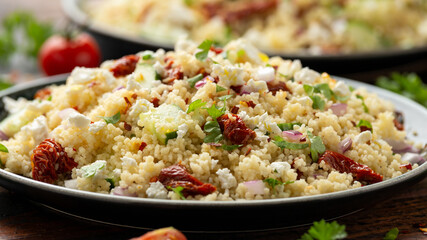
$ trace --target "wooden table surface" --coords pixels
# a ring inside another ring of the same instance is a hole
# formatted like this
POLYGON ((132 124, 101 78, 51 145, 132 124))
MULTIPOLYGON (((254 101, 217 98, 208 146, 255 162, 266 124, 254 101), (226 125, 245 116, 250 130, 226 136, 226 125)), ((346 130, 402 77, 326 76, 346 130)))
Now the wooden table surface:
MULTIPOLYGON (((146 230, 123 228, 86 221, 57 213, 35 204, 25 198, 5 189, 0 187, 0 239, 124 239, 128 239, 144 234, 146 230)), ((389 230, 396 227, 400 230, 398 239, 427 239, 427 235, 421 231, 419 227, 427 227, 427 178, 402 192, 397 192, 395 197, 353 214, 336 219, 338 223, 346 225, 346 230, 349 235, 347 239, 382 239, 389 230)), ((185 233, 188 239, 204 239, 209 240, 230 239, 263 239, 267 240, 280 239, 298 239, 310 226, 305 226, 271 231, 264 231, 245 233, 185 233)))

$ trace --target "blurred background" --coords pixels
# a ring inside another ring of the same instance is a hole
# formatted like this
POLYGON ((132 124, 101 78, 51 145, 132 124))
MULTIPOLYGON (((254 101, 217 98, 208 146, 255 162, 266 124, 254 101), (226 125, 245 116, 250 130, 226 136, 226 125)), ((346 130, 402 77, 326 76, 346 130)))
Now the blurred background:
MULTIPOLYGON (((224 11, 230 6, 220 1, 199 1, 183 0, 178 4, 172 4, 169 10, 154 1, 145 1, 150 4, 151 11, 144 9, 144 1, 104 1, 89 0, 93 5, 82 6, 85 1, 73 0, 30 0, 0 0, 0 90, 20 83, 24 84, 38 78, 69 72, 76 66, 96 67, 101 61, 148 49, 164 48, 168 50, 173 49, 173 45, 160 31, 180 34, 183 30, 196 29, 186 34, 195 39, 200 40, 194 33, 199 33, 204 27, 199 14, 192 18, 188 9, 202 9, 201 15, 208 16, 210 28, 214 24, 218 30, 213 31, 214 35, 206 31, 201 33, 202 37, 223 36, 213 40, 224 45, 229 39, 237 37, 247 23, 259 25, 259 20, 254 19, 259 15, 272 13, 272 8, 283 8, 277 0, 259 1, 248 0, 242 1, 231 1, 233 11, 224 11), (156 20, 156 7, 164 10, 170 19, 169 23, 161 16, 156 20), (217 19, 222 19, 225 24, 221 29, 217 19), (159 23, 156 26, 145 24, 150 21, 159 23), (138 25, 132 25, 132 19, 138 19, 138 25), (159 33, 157 38, 151 38, 152 33, 159 33), (87 6, 95 11, 87 11, 87 6), (125 6, 125 2, 133 2, 125 6)), ((345 55, 336 55, 337 39, 325 38, 322 46, 307 47, 302 55, 299 51, 280 52, 270 49, 265 52, 271 55, 280 54, 283 58, 300 59, 304 65, 320 72, 326 71, 332 75, 341 76, 379 86, 403 95, 427 107, 427 41, 415 47, 397 51, 388 49, 379 51, 364 48, 377 43, 384 45, 390 44, 389 40, 376 36, 374 31, 359 22, 356 24, 349 22, 346 27, 352 26, 352 30, 344 35, 350 35, 364 44, 355 43, 355 48, 363 48, 364 53, 352 52, 344 48, 345 55)), ((401 23, 419 21, 418 31, 427 35, 427 19, 408 18, 397 15, 399 11, 385 4, 382 11, 386 15, 392 17, 387 25, 401 23), (388 13, 396 12, 396 16, 388 13)), ((299 5, 298 13, 302 17, 310 14, 320 19, 328 19, 322 11, 313 6, 313 1, 291 0, 289 4, 299 5)), ((265 33, 253 30, 247 31, 245 35, 266 49, 260 36, 264 34, 276 36, 279 40, 286 38, 282 27, 278 24, 274 29, 282 29, 280 35, 273 32, 265 33)), ((327 5, 328 13, 336 13, 344 10, 338 10, 345 1, 320 1, 322 5, 327 5)), ((307 29, 297 30, 298 34, 303 35, 308 32, 320 40, 319 27, 308 24, 307 29)), ((427 1, 407 0, 401 2, 402 6, 421 4, 419 8, 427 15, 427 1)), ((342 23, 334 20, 333 25, 325 28, 340 29, 342 23)), ((172 39, 177 36, 166 36, 172 39)))

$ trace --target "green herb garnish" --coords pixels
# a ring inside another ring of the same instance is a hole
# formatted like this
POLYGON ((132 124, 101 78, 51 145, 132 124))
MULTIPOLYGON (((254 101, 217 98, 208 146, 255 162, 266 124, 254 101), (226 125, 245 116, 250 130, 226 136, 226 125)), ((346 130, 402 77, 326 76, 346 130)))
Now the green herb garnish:
POLYGON ((196 83, 201 80, 203 79, 203 73, 202 75, 201 73, 191 78, 187 79, 188 83, 189 81, 190 87, 194 88, 196 83))
POLYGON ((8 88, 12 86, 13 86, 13 84, 9 82, 4 79, 3 80, 0 76, 0 90, 3 90, 8 88))
POLYGON ((9 152, 7 148, 7 147, 0 143, 0 150, 1 152, 5 152, 8 153, 9 152))
POLYGON ((244 145, 221 145, 221 148, 228 151, 232 151, 244 145))
POLYGON ((275 187, 277 186, 289 184, 294 183, 294 181, 288 181, 284 183, 282 181, 275 179, 271 178, 267 178, 262 181, 266 183, 267 183, 271 188, 273 191, 274 194, 275 192, 275 187))
POLYGON ((343 239, 347 237, 347 234, 345 230, 345 225, 341 225, 334 221, 330 223, 328 223, 324 220, 322 218, 322 220, 318 222, 314 222, 313 224, 308 231, 308 232, 303 235, 300 239, 301 240, 330 240, 343 239))
POLYGON ((216 92, 219 92, 227 90, 227 89, 219 85, 216 85, 216 92))
POLYGON ((405 73, 401 74, 401 73, 394 72, 388 77, 383 76, 378 78, 376 82, 376 85, 383 88, 394 92, 404 96, 413 100, 419 103, 425 107, 427 107, 427 84, 423 82, 423 80, 415 73, 405 73))
POLYGON ((106 162, 104 161, 99 161, 99 160, 89 165, 85 166, 84 165, 81 169, 82 173, 83 171, 82 176, 85 178, 93 177, 98 171, 102 169, 106 166, 106 162))
POLYGON ((39 22, 31 13, 20 11, 12 13, 5 17, 2 22, 2 28, 3 30, 0 34, 0 60, 7 61, 15 52, 19 52, 23 53, 27 56, 34 58, 36 58, 40 48, 47 38, 53 34, 53 27, 49 24, 39 22), (23 45, 19 43, 23 41, 16 41, 16 36, 18 32, 23 32, 26 44, 23 45))
POLYGON ((312 96, 309 97, 311 98, 313 102, 312 106, 314 110, 315 109, 324 110, 325 106, 325 102, 320 96, 316 95, 312 96))
POLYGON ((383 239, 386 240, 395 240, 397 237, 399 233, 399 231, 397 227, 394 228, 387 232, 387 233, 383 239))
POLYGON ((302 124, 297 122, 295 123, 281 123, 277 124, 279 128, 283 131, 293 130, 293 127, 296 125, 301 126, 302 124))
POLYGON ((110 117, 97 116, 100 118, 104 119, 107 124, 112 123, 110 124, 114 124, 116 123, 120 120, 121 116, 120 112, 117 112, 116 114, 110 117))
POLYGON ((317 162, 319 155, 323 154, 326 150, 326 148, 322 141, 322 140, 319 136, 315 136, 309 131, 307 131, 307 135, 309 138, 311 144, 310 145, 310 149, 311 157, 314 162, 317 162))
POLYGON ((197 52, 195 55, 195 56, 198 60, 203 61, 207 58, 208 54, 209 51, 212 45, 212 40, 206 40, 202 42, 198 47, 201 51, 197 52))
POLYGON ((360 99, 361 99, 363 108, 365 113, 369 113, 369 110, 364 101, 364 97, 360 95, 356 95, 357 98, 360 99))
POLYGON ((115 186, 115 180, 112 178, 106 178, 105 180, 110 183, 110 190, 109 188, 110 192, 112 188, 113 189, 115 186))
POLYGON ((144 55, 142 57, 143 60, 148 60, 153 59, 153 57, 152 53, 149 52, 147 53, 148 52, 144 53, 144 55))
POLYGON ((333 98, 337 100, 338 101, 344 101, 348 100, 349 96, 345 96, 343 97, 338 95, 333 91, 332 90, 327 83, 323 83, 321 84, 317 84, 313 86, 305 84, 304 83, 303 87, 308 96, 312 99, 313 103, 312 105, 313 109, 317 109, 324 110, 325 105, 325 101, 319 96, 318 95, 314 95, 315 93, 319 93, 323 95, 326 99, 330 100, 333 98))
POLYGON ((356 127, 365 127, 371 131, 372 133, 372 125, 369 121, 362 119, 361 119, 357 125, 356 127))
POLYGON ((198 99, 189 104, 189 106, 187 110, 187 113, 190 113, 199 109, 205 105, 206 105, 206 102, 204 102, 200 99, 198 99))
POLYGON ((186 200, 186 199, 182 192, 185 189, 181 186, 178 186, 174 188, 170 186, 166 187, 170 190, 174 191, 182 200, 186 200))
POLYGON ((275 136, 273 142, 276 145, 282 149, 286 148, 289 149, 295 150, 299 149, 303 149, 309 147, 309 144, 307 143, 295 143, 289 142, 285 140, 281 137, 279 136, 275 136))
POLYGON ((223 136, 219 125, 217 121, 208 121, 204 126, 204 130, 207 134, 208 135, 204 138, 204 142, 206 143, 210 143, 214 142, 215 143, 221 141, 223 138, 223 136))
POLYGON ((225 113, 225 109, 224 112, 222 108, 219 109, 214 103, 210 108, 206 108, 207 111, 210 116, 215 120, 219 117, 223 115, 225 113))
POLYGON ((167 146, 168 140, 177 138, 178 134, 177 136, 177 131, 172 131, 174 132, 169 132, 164 135, 166 135, 165 146, 166 144, 167 146))

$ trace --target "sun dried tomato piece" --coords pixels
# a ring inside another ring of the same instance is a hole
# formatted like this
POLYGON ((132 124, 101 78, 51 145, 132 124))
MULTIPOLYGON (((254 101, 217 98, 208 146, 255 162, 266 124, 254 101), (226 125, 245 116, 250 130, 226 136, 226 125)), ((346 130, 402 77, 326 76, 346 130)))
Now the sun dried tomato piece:
POLYGON ((138 61, 139 61, 139 56, 135 55, 128 55, 116 60, 110 70, 113 74, 115 77, 119 77, 128 75, 134 72, 135 69, 138 61))
POLYGON ((128 131, 131 131, 132 130, 132 126, 126 122, 124 122, 124 129, 128 131))
POLYGON ((252 129, 248 128, 238 115, 234 114, 232 114, 231 113, 232 117, 231 119, 228 114, 225 114, 217 118, 217 120, 219 124, 224 136, 232 142, 232 144, 239 144, 246 145, 256 137, 256 134, 252 129))
POLYGON ((54 183, 58 178, 58 174, 62 174, 70 172, 74 168, 78 165, 73 158, 69 158, 67 154, 59 143, 52 139, 46 139, 38 145, 33 151, 31 157, 32 173, 33 179, 44 182, 49 183, 54 183))
POLYGON ((217 54, 221 54, 223 51, 223 49, 219 47, 211 46, 210 51, 212 51, 216 53, 217 54))
POLYGON ((44 88, 39 90, 35 93, 34 98, 34 99, 38 99, 43 100, 47 99, 50 95, 51 97, 51 89, 49 88, 44 88))
POLYGON ((235 90, 235 93, 240 95, 241 90, 243 86, 244 85, 237 85, 235 86, 230 86, 230 90, 231 88, 234 92, 235 90))
POLYGON ((319 163, 325 160, 325 163, 341 173, 351 173, 356 180, 360 181, 364 181, 368 183, 374 183, 382 181, 383 177, 375 172, 367 166, 356 162, 353 160, 339 153, 328 150, 326 150, 324 154, 319 158, 319 163))
POLYGON ((192 196, 201 194, 202 195, 207 195, 216 191, 216 187, 211 184, 202 182, 188 173, 187 169, 182 164, 177 164, 166 168, 162 169, 158 177, 158 181, 159 181, 166 187, 170 187, 175 188, 179 186, 183 187, 182 192, 184 196, 192 196))
POLYGON ((249 107, 253 108, 257 105, 252 101, 244 101, 247 105, 249 107))
POLYGON ((159 107, 160 104, 159 103, 160 101, 161 100, 156 97, 154 97, 150 102, 152 103, 155 108, 159 107))
POLYGON ((143 142, 142 141, 139 147, 139 150, 142 151, 144 150, 147 145, 147 143, 143 142))
POLYGON ((280 81, 276 83, 267 83, 267 86, 270 92, 272 92, 273 95, 276 95, 276 92, 279 91, 288 91, 286 92, 292 93, 291 91, 287 86, 285 82, 280 81))
POLYGON ((239 107, 235 106, 233 106, 230 111, 231 113, 236 114, 238 113, 239 109, 239 107))

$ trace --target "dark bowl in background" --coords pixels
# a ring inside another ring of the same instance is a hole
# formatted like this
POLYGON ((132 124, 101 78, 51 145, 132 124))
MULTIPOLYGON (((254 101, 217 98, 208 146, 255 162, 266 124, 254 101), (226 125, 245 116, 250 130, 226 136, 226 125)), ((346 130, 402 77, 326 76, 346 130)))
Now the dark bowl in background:
MULTIPOLYGON (((387 75, 394 71, 403 72, 415 72, 427 81, 427 45, 408 49, 398 49, 382 50, 365 53, 360 53, 329 55, 286 54, 266 53, 271 56, 278 55, 286 59, 300 59, 303 65, 320 72, 327 72, 332 75, 337 75, 369 83, 373 83, 378 76, 387 75)), ((83 30, 89 33, 96 39, 100 46, 104 60, 115 59, 127 54, 132 54, 144 50, 156 50, 160 48, 167 50, 173 50, 173 46, 148 39, 141 36, 124 34, 112 28, 98 24, 91 20, 81 7, 85 0, 62 0, 62 6, 65 13, 69 19, 83 30)))

